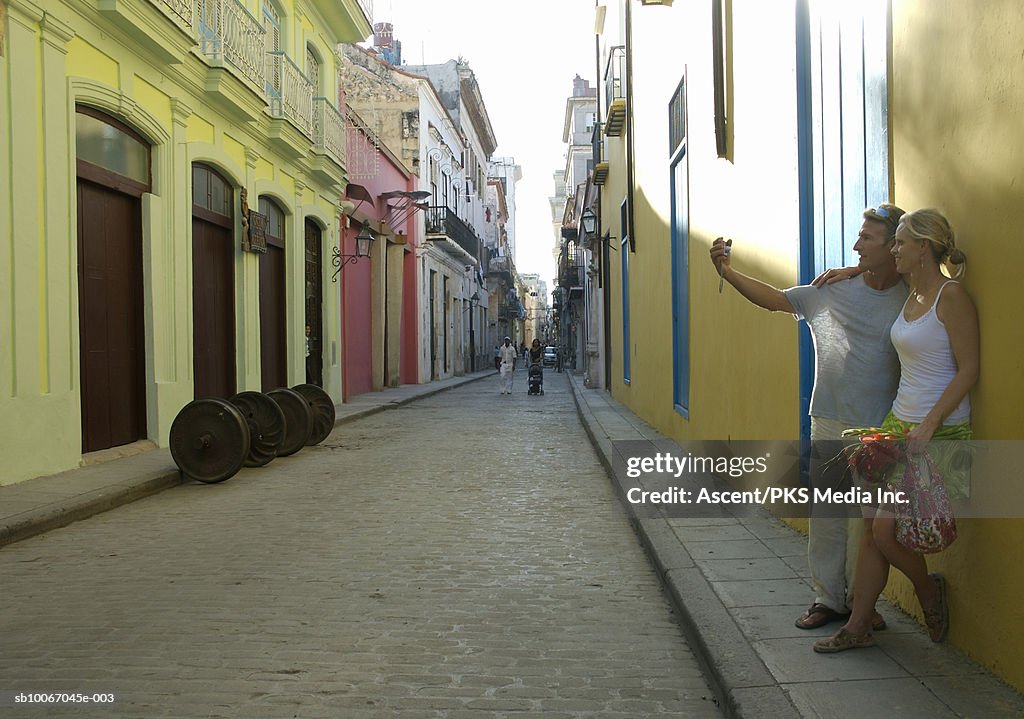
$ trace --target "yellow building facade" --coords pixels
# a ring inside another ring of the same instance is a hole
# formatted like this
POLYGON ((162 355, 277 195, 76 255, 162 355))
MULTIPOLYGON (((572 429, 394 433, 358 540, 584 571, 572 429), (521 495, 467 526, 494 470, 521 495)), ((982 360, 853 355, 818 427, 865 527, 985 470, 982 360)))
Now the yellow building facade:
MULTIPOLYGON (((609 360, 612 395, 662 432, 676 439, 799 439, 812 368, 793 317, 754 308, 728 286, 722 294, 707 250, 717 236, 733 238, 733 266, 780 288, 808 281, 821 268, 850 263, 862 208, 889 200, 905 208, 940 207, 950 218, 969 263, 965 285, 979 307, 982 375, 972 394, 972 421, 979 440, 1009 440, 1023 437, 1024 372, 1020 371, 1024 329, 1015 319, 1023 305, 1006 273, 1024 258, 1016 234, 1024 204, 1018 169, 1024 165, 1019 129, 1024 100, 1020 46, 1024 25, 1014 1, 892 0, 844 5, 816 0, 770 3, 723 0, 655 7, 617 0, 599 10, 601 120, 613 128, 601 141, 609 172, 600 192, 601 234, 608 233, 609 360)), ((1024 689, 1024 611, 1015 598, 1024 588, 1024 572, 1002 558, 1024 535, 1024 519, 962 519, 958 542, 928 563, 950 579, 951 642, 1015 686, 1024 689)), ((896 571, 886 592, 910 612, 919 611, 910 586, 896 571)), ((1015 469, 994 467, 982 475, 1002 476, 1015 469)))
POLYGON ((4 461, 0 485, 73 468, 90 452, 141 442, 165 446, 171 422, 183 405, 194 398, 300 383, 309 379, 304 325, 314 323, 315 380, 340 402, 339 306, 330 253, 337 246, 345 177, 345 121, 338 109, 337 43, 359 41, 370 34, 370 8, 365 0, 6 0, 0 68, 0 174, 0 240, 6 260, 0 268, 0 444, 4 461))

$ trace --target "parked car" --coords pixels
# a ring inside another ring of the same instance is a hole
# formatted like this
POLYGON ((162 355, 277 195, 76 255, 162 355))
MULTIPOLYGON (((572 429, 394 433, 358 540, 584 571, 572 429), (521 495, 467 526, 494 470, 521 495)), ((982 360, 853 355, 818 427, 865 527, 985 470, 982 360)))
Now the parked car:
POLYGON ((542 361, 542 365, 546 367, 553 367, 557 365, 557 351, 555 347, 551 346, 547 346, 544 350, 542 361))

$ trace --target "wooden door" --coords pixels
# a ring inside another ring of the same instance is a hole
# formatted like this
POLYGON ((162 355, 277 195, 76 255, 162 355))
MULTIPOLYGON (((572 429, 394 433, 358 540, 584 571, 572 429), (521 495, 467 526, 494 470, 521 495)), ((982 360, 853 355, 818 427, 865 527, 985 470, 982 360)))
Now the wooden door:
POLYGON ((287 367, 286 279, 285 262, 285 215, 278 205, 268 198, 262 196, 259 200, 259 212, 266 217, 266 236, 267 252, 259 257, 260 286, 259 291, 261 362, 261 385, 264 392, 288 386, 287 367))
POLYGON ((208 168, 196 164, 193 168, 193 231, 192 254, 193 286, 193 361, 195 398, 227 398, 236 393, 234 279, 234 224, 232 216, 233 190, 223 179, 208 168))
POLYGON ((141 206, 138 198, 79 177, 77 190, 78 210, 78 253, 82 435, 83 453, 130 443, 146 436, 146 421, 143 306, 141 206))
POLYGON ((323 270, 321 245, 322 239, 321 228, 307 218, 305 222, 305 323, 310 329, 307 339, 306 382, 323 386, 323 336, 324 330, 322 316, 323 299, 322 274, 323 270))

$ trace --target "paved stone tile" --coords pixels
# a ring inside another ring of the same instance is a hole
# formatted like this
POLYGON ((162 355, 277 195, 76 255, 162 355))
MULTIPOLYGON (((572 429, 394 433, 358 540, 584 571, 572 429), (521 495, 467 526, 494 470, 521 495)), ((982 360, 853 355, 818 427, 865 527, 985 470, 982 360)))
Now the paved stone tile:
POLYGON ((695 563, 711 581, 729 581, 797 578, 796 573, 780 559, 773 558, 755 560, 749 559, 724 559, 695 561, 695 563))
MULTIPOLYGON (((312 717, 435 719, 531 717, 722 717, 699 666, 674 621, 668 601, 628 522, 617 511, 611 486, 580 425, 564 377, 548 372, 545 397, 499 396, 496 383, 486 380, 339 426, 323 443, 216 485, 188 484, 0 550, 0 638, 0 687, 82 688, 118 693, 119 702, 104 707, 102 717, 312 717)), ((25 713, 24 717, 97 716, 96 711, 64 706, 25 713)))
POLYGON ((716 592, 727 607, 773 606, 781 604, 795 604, 814 596, 810 585, 801 579, 783 579, 752 580, 744 581, 716 581, 712 583, 716 592))
POLYGON ((812 651, 814 637, 771 639, 754 642, 753 646, 777 680, 783 684, 805 682, 822 682, 844 680, 840 683, 864 679, 908 678, 908 674, 877 647, 855 650, 829 655, 818 654, 812 651))
POLYGON ((898 679, 877 679, 862 681, 831 682, 827 684, 803 683, 786 685, 786 689, 794 703, 804 716, 828 717, 832 719, 863 719, 867 717, 899 717, 903 719, 953 719, 958 716, 953 712, 915 678, 898 679))
POLYGON ((756 539, 748 540, 698 541, 687 541, 685 546, 695 561, 714 559, 752 559, 771 558, 777 556, 763 543, 756 539))

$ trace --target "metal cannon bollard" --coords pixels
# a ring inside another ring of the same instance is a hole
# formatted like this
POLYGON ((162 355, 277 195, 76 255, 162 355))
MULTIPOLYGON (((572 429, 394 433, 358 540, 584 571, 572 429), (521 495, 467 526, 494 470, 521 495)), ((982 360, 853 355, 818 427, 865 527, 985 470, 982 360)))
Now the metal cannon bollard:
POLYGON ((184 475, 204 483, 222 482, 237 473, 242 466, 257 467, 266 465, 276 457, 293 455, 305 446, 318 444, 326 438, 335 425, 335 408, 330 396, 320 387, 310 384, 301 384, 291 388, 279 388, 266 393, 247 391, 239 393, 227 400, 213 398, 196 400, 185 405, 173 421, 170 431, 170 449, 173 460, 184 475))

